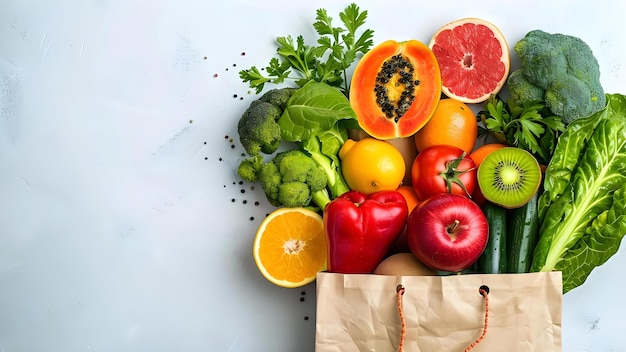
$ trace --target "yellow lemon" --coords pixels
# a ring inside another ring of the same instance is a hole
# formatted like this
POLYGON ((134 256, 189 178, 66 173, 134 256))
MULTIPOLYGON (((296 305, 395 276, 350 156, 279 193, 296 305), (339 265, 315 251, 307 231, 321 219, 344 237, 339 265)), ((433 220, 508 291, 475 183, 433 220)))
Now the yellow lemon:
POLYGON ((358 141, 348 139, 339 152, 339 156, 342 162, 342 172, 348 186, 353 190, 359 191, 366 194, 384 190, 396 190, 402 183, 406 170, 405 160, 399 150, 390 143, 386 141, 373 138, 365 138, 358 141))

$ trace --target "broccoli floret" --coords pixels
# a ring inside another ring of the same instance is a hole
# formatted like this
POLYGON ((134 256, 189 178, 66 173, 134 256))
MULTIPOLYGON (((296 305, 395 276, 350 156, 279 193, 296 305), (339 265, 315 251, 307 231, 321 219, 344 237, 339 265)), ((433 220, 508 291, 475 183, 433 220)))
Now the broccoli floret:
POLYGON ((273 159, 263 164, 259 170, 258 175, 258 179, 270 204, 275 206, 298 207, 303 207, 310 206, 312 202, 321 209, 331 200, 326 189, 327 183, 327 177, 325 173, 309 155, 298 149, 293 149, 286 151, 280 152, 275 155, 273 159))
POLYGON ((260 100, 271 104, 278 107, 283 111, 286 107, 289 100, 293 94, 298 88, 294 88, 286 87, 285 88, 275 89, 270 90, 263 94, 259 99, 260 100))
POLYGON ((567 74, 567 66, 568 64, 565 53, 552 35, 540 30, 535 30, 530 32, 523 38, 515 44, 514 49, 521 62, 521 71, 527 80, 540 88, 545 90, 552 82, 567 74))
POLYGON ((524 77, 521 70, 518 69, 511 72, 507 80, 507 83, 509 91, 509 102, 517 106, 524 106, 525 102, 539 101, 544 101, 545 90, 538 87, 539 86, 534 85, 524 77))
POLYGON ((557 33, 552 35, 557 43, 561 43, 560 50, 569 54, 566 56, 568 73, 582 81, 588 83, 600 81, 600 74, 599 65, 589 46, 581 39, 577 37, 557 33))
POLYGON ((587 116, 595 112, 592 104, 577 104, 578 101, 591 101, 590 91, 586 85, 581 81, 572 76, 567 76, 562 79, 553 83, 545 93, 545 100, 546 104, 555 115, 560 116, 565 124, 571 123, 574 116, 587 116))
POLYGON ((296 207, 307 206, 311 200, 311 191, 307 184, 299 182, 294 181, 280 184, 278 188, 278 200, 283 206, 288 207, 296 207))
POLYGON ((254 100, 239 120, 238 127, 238 132, 241 143, 248 154, 253 156, 261 153, 270 154, 274 153, 278 149, 281 139, 281 133, 277 121, 282 112, 279 108, 269 103, 258 100, 254 100))
POLYGON ((265 193, 266 197, 270 204, 277 206, 281 206, 279 199, 279 187, 282 183, 282 177, 280 173, 277 165, 272 161, 263 164, 260 170, 259 169, 258 179, 265 193))
POLYGON ((514 103, 521 106, 529 99, 535 100, 542 90, 542 100, 553 114, 560 117, 566 125, 576 119, 588 116, 604 108, 606 101, 605 94, 600 82, 600 70, 598 62, 589 46, 581 39, 574 36, 557 33, 553 34, 538 30, 533 30, 515 44, 514 49, 521 62, 521 68, 511 72, 508 83, 510 92, 514 103))
POLYGON ((259 99, 253 101, 242 115, 238 123, 238 132, 241 144, 249 155, 255 156, 261 153, 268 154, 273 154, 279 147, 281 140, 281 129, 277 122, 282 114, 289 99, 295 90, 295 88, 281 88, 271 90, 262 95, 259 99))
POLYGON ((278 164, 280 172, 282 176, 283 182, 296 182, 308 184, 313 192, 324 189, 327 185, 327 178, 324 172, 313 159, 303 152, 296 150, 292 150, 290 151, 281 153, 274 161, 278 164))
POLYGON ((259 172, 263 164, 263 158, 260 154, 255 156, 251 157, 240 162, 239 166, 237 171, 239 176, 244 180, 250 182, 256 182, 258 179, 259 172))

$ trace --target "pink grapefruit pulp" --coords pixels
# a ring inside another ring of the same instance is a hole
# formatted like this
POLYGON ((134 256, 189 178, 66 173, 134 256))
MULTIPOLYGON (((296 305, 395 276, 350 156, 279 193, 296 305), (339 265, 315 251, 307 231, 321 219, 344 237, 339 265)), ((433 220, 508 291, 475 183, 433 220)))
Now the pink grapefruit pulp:
POLYGON ((432 37, 429 46, 433 52, 439 64, 442 77, 442 92, 447 96, 461 101, 465 103, 481 103, 488 99, 490 95, 498 93, 506 82, 510 68, 510 54, 507 42, 501 31, 493 24, 485 20, 476 18, 464 18, 449 23, 441 27, 432 37))

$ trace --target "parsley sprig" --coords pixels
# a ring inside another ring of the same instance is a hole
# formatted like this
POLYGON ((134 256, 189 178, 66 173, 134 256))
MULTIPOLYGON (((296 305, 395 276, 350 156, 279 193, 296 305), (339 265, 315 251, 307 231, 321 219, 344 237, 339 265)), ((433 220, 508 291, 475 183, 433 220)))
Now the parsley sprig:
POLYGON ((565 129, 565 125, 560 117, 552 115, 545 107, 545 103, 540 101, 530 102, 520 107, 506 102, 494 94, 484 104, 485 110, 478 112, 478 118, 484 126, 480 134, 494 136, 499 142, 527 150, 537 157, 540 162, 548 164, 552 156, 559 136, 565 129))
POLYGON ((271 58, 269 64, 263 70, 255 66, 239 72, 239 77, 259 94, 264 88, 266 83, 280 84, 288 79, 293 80, 300 87, 312 80, 325 83, 340 88, 344 93, 348 93, 348 70, 360 54, 366 53, 373 44, 373 30, 369 29, 359 30, 365 24, 367 17, 367 11, 362 11, 354 2, 347 7, 338 15, 343 26, 334 27, 332 19, 325 9, 318 9, 313 27, 319 36, 315 45, 308 45, 301 34, 294 39, 291 35, 276 38, 278 57, 271 58))

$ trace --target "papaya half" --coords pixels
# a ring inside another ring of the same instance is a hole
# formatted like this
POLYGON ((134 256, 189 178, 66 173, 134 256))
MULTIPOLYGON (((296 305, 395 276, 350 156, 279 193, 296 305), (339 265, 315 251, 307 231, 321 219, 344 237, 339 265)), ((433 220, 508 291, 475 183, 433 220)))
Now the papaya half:
POLYGON ((388 40, 373 47, 362 57, 355 67, 351 81, 349 100, 357 118, 360 127, 372 137, 385 140, 408 137, 414 134, 426 124, 433 114, 441 97, 441 74, 437 60, 430 48, 425 44, 416 40, 402 41, 388 40))

